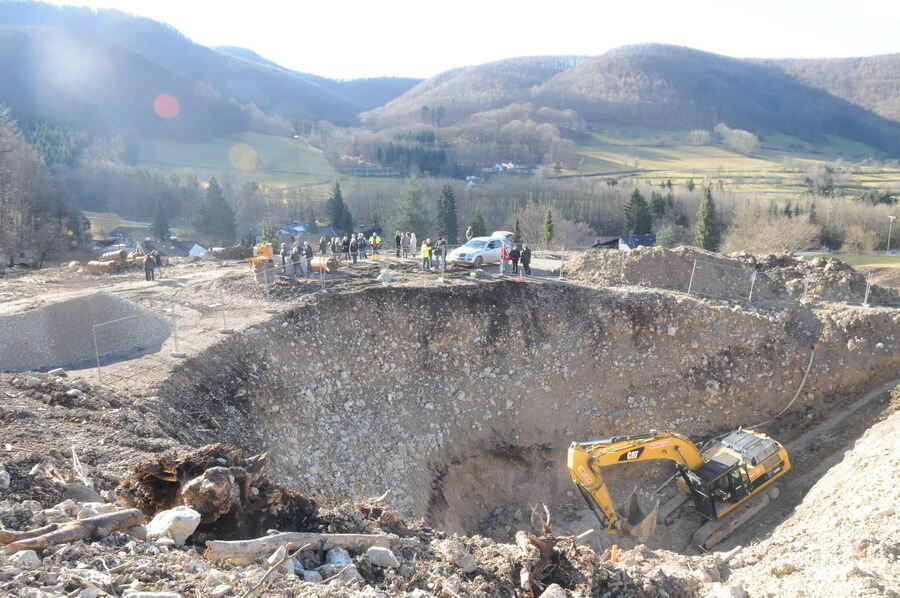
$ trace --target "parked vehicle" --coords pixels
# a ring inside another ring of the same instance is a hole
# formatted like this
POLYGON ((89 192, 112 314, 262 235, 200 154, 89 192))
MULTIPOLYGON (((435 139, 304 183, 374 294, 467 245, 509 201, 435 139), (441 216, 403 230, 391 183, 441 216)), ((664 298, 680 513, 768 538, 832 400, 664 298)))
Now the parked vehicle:
POLYGON ((450 252, 447 258, 448 264, 469 265, 479 268, 485 265, 500 262, 500 249, 503 242, 511 249, 514 234, 507 231, 495 231, 490 237, 475 237, 463 245, 450 252))

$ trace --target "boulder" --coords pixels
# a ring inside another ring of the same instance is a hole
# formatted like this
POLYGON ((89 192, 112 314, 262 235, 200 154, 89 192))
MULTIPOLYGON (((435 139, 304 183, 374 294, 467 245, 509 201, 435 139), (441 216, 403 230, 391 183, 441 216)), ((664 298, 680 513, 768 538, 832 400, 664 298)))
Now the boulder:
POLYGON ((467 573, 474 571, 478 566, 478 562, 472 555, 460 542, 448 539, 440 541, 436 543, 436 549, 446 560, 460 568, 467 573))
POLYGON ((384 568, 396 568, 400 566, 400 563, 394 554, 390 549, 383 547, 379 547, 373 546, 368 549, 365 554, 368 559, 373 565, 384 568))
POLYGON ((565 590, 559 585, 554 583, 550 585, 540 594, 540 598, 567 598, 567 594, 565 590))
POLYGON ((191 508, 184 506, 177 507, 157 513, 146 527, 148 537, 152 539, 164 537, 170 538, 178 545, 183 545, 189 536, 194 532, 201 522, 201 514, 191 508))
POLYGON ((24 550, 13 554, 7 557, 8 561, 14 565, 26 569, 35 569, 41 567, 42 562, 34 550, 24 550))

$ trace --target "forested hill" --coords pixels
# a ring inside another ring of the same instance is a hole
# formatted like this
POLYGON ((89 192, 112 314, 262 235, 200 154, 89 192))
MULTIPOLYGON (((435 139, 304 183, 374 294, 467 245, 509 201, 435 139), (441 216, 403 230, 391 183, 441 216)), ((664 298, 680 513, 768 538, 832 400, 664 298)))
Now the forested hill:
POLYGON ((778 132, 814 141, 829 135, 845 137, 895 155, 900 154, 900 124, 842 98, 807 83, 778 65, 732 58, 682 47, 662 45, 629 46, 583 60, 561 57, 523 58, 452 70, 425 81, 391 102, 362 116, 375 127, 395 127, 421 122, 425 105, 431 113, 439 109, 444 124, 463 124, 477 113, 515 103, 531 103, 535 108, 572 109, 586 122, 625 124, 674 129, 710 128, 721 122, 757 133, 778 132))
POLYGON ((311 74, 294 71, 287 69, 249 49, 231 46, 219 46, 214 49, 227 55, 283 70, 333 92, 343 98, 352 102, 357 112, 363 112, 378 107, 398 97, 419 83, 421 79, 402 77, 378 77, 343 80, 332 79, 311 74))
POLYGON ((883 117, 900 122, 900 53, 884 55, 854 58, 806 59, 764 60, 760 63, 776 66, 808 85, 824 90, 833 95, 865 108, 883 117))
POLYGON ((131 16, 118 11, 54 6, 41 3, 0 1, 0 62, 4 75, 0 80, 0 104, 9 104, 15 119, 33 118, 62 123, 77 122, 78 128, 105 135, 111 127, 135 136, 173 135, 179 138, 199 138, 245 130, 288 133, 301 120, 327 120, 338 125, 356 124, 358 113, 372 105, 359 99, 363 95, 382 103, 407 90, 415 81, 395 80, 338 81, 297 73, 247 57, 235 57, 194 43, 169 26, 149 19, 131 16), (162 126, 152 118, 152 101, 159 93, 171 93, 193 117, 177 119, 177 126, 162 126))

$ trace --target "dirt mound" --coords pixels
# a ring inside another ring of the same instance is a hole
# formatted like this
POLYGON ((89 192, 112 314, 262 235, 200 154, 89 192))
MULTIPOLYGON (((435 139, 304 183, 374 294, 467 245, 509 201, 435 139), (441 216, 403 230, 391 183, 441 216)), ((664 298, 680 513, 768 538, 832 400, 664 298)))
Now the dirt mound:
POLYGON ((900 433, 900 411, 869 429, 839 464, 830 469, 812 488, 790 518, 775 531, 771 537, 748 549, 732 563, 731 578, 742 584, 753 595, 780 595, 836 597, 855 596, 900 596, 900 580, 896 562, 900 554, 900 525, 896 510, 900 504, 900 456, 895 441, 900 433))
POLYGON ((328 500, 376 495, 392 488, 401 513, 426 517, 430 523, 458 532, 505 527, 494 523, 498 507, 526 513, 533 502, 544 501, 555 507, 582 508, 563 466, 566 446, 573 440, 656 429, 671 429, 699 437, 760 421, 781 410, 799 385, 812 343, 822 344, 806 386, 790 412, 810 414, 832 408, 833 401, 891 375, 899 366, 900 316, 884 310, 796 308, 772 314, 716 305, 683 296, 639 289, 601 289, 506 282, 431 287, 379 287, 316 298, 256 329, 220 343, 204 355, 186 362, 161 389, 162 398, 184 414, 178 434, 193 428, 199 438, 227 440, 250 449, 270 451, 273 469, 279 481, 328 500))
POLYGON ((0 315, 0 336, 4 341, 0 346, 0 371, 23 371, 65 366, 96 359, 95 347, 102 357, 158 345, 169 336, 169 325, 164 319, 132 302, 117 296, 101 292, 68 299, 24 312, 0 315), (97 345, 95 346, 94 326, 105 322, 113 322, 97 329, 97 345))
MULTIPOLYGON (((726 256, 692 247, 669 249, 658 247, 639 247, 633 251, 587 250, 577 254, 565 264, 564 274, 576 279, 603 285, 634 285, 685 292, 717 299, 723 299, 765 307, 780 307, 787 301, 806 299, 818 301, 862 303, 866 298, 866 277, 838 259, 819 257, 806 261, 784 254, 761 255, 737 254, 726 256)), ((900 296, 895 290, 874 285, 869 290, 868 301, 873 304, 900 305, 900 296)))

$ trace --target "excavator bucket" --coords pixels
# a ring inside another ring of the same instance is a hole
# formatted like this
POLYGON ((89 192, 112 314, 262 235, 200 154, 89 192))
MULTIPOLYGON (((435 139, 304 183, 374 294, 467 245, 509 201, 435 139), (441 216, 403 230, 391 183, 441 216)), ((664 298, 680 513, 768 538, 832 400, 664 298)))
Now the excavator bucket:
POLYGON ((635 538, 640 542, 646 542, 654 535, 658 516, 659 500, 635 490, 617 511, 618 516, 625 522, 623 532, 635 538))

